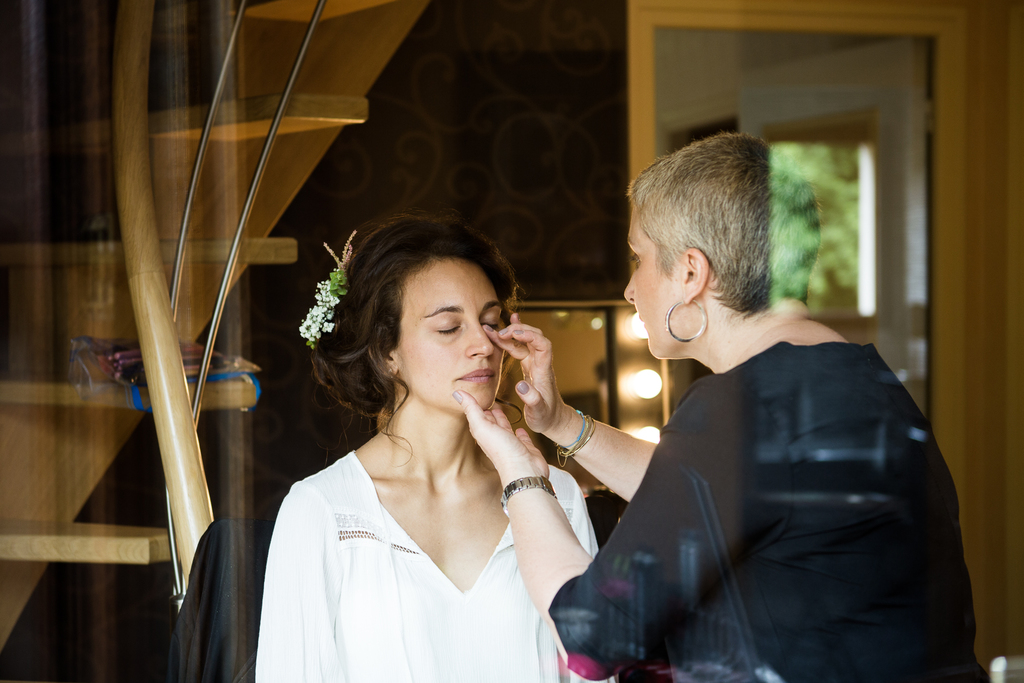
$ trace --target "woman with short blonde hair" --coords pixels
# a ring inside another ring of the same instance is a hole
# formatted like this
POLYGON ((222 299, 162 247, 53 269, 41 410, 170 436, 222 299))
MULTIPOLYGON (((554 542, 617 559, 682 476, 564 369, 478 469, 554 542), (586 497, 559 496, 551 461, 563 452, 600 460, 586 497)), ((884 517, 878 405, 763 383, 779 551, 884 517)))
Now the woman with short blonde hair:
POLYGON ((624 294, 646 323, 651 351, 658 358, 696 358, 715 373, 694 383, 683 396, 654 448, 575 412, 560 399, 551 370, 551 344, 539 330, 517 322, 489 337, 521 361, 529 379, 518 384, 528 422, 630 503, 616 530, 594 559, 584 552, 545 491, 518 486, 521 479, 543 475, 547 467, 524 431, 513 433, 500 411, 483 409, 468 393, 455 392, 474 435, 494 463, 510 496, 508 506, 521 572, 537 608, 546 615, 574 672, 601 679, 642 659, 667 654, 675 680, 751 681, 801 683, 914 681, 973 682, 987 679, 973 655, 974 615, 957 516, 956 492, 928 422, 873 346, 857 347, 817 322, 771 310, 771 175, 768 144, 745 134, 723 134, 693 144, 653 163, 631 185, 633 212, 628 241, 638 263, 624 294))

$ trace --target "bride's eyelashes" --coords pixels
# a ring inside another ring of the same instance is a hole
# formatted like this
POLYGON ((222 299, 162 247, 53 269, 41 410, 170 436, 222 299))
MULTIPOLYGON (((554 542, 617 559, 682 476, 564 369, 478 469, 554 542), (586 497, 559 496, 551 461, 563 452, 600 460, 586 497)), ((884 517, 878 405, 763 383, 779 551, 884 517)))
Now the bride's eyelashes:
MULTIPOLYGON (((461 325, 459 325, 454 327, 437 331, 444 335, 450 335, 456 333, 460 328, 461 330, 461 325)), ((493 329, 500 323, 497 323, 484 321, 481 324, 486 327, 493 329)))

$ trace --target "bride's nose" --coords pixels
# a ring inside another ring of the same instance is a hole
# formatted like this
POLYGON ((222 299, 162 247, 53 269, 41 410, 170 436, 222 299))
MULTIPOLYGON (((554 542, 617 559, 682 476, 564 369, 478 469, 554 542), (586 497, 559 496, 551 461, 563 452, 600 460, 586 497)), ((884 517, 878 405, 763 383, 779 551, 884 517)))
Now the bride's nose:
POLYGON ((468 350, 471 355, 477 355, 488 356, 492 354, 494 350, 494 346, 484 330, 482 325, 478 325, 473 328, 473 333, 469 342, 469 346, 468 350))

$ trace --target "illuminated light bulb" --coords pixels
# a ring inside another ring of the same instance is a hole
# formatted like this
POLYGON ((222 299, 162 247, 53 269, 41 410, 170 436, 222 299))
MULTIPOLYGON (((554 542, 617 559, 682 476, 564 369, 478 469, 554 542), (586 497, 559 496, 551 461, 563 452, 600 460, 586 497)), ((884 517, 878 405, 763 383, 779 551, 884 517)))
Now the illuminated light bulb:
POLYGON ((659 373, 650 369, 644 369, 632 375, 629 381, 630 388, 635 395, 644 399, 650 399, 658 396, 662 389, 663 383, 659 373))
POLYGON ((630 328, 632 333, 635 338, 645 340, 649 336, 644 323, 640 318, 639 313, 634 313, 630 319, 630 328))
POLYGON ((635 437, 656 444, 660 442, 660 429, 654 426, 645 426, 635 430, 631 433, 635 437))
POLYGON ((593 330, 599 330, 603 327, 604 323, 603 319, 599 316, 595 316, 590 320, 590 325, 593 330))

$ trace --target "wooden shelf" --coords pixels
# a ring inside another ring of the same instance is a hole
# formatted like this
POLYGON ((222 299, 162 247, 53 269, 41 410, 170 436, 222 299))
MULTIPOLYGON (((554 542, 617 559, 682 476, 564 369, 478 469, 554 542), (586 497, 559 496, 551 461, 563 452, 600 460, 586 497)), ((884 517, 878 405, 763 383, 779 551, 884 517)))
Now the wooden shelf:
MULTIPOLYGON (((368 116, 368 102, 365 97, 341 96, 293 93, 287 112, 279 128, 279 135, 334 128, 365 122, 368 116)), ((279 93, 223 102, 220 107, 217 120, 211 133, 211 141, 238 141, 265 137, 280 97, 279 93)), ((59 153, 96 153, 109 150, 111 135, 109 118, 61 126, 50 131, 48 141, 51 151, 59 153)), ((179 110, 158 111, 150 113, 149 128, 151 138, 164 139, 185 139, 198 142, 207 113, 208 103, 179 110)), ((21 154, 25 143, 22 135, 0 134, 0 153, 21 154)))
MULTIPOLYGON (((356 97, 294 93, 291 98, 284 118, 279 128, 279 135, 337 127, 365 122, 368 116, 368 102, 365 97, 356 97)), ((273 94, 223 102, 210 135, 211 141, 244 140, 266 137, 281 95, 273 94)), ((150 135, 154 138, 187 138, 199 141, 209 105, 203 104, 180 110, 161 111, 150 114, 150 135)))
MULTIPOLYGON (((82 400, 71 385, 65 382, 40 382, 1 380, 0 385, 0 404, 51 406, 67 406, 89 408, 107 408, 112 407, 101 403, 82 400)), ((250 409, 257 404, 256 387, 246 381, 230 381, 208 382, 204 390, 202 410, 250 409)), ((140 388, 144 401, 148 396, 146 388, 140 388)), ((189 383, 189 392, 191 396, 194 385, 189 383)))
MULTIPOLYGON (((299 21, 308 23, 312 16, 317 0, 252 0, 246 11, 246 16, 256 18, 289 21, 299 21)), ((394 0, 328 0, 321 15, 321 21, 365 9, 389 3, 394 0)))
POLYGON ((0 560, 129 564, 143 565, 170 560, 168 532, 162 528, 14 520, 0 520, 0 560))
MULTIPOLYGON (((0 244, 0 267, 54 267, 93 264, 125 265, 121 242, 103 241, 105 242, 0 244)), ((275 237, 277 238, 244 239, 240 245, 239 264, 290 264, 296 262, 298 257, 297 241, 293 238, 275 237)), ((203 263, 225 263, 231 246, 231 240, 218 239, 214 240, 190 240, 186 252, 186 261, 192 264, 203 263)), ((173 264, 178 243, 173 240, 162 240, 160 245, 164 264, 173 264)))

